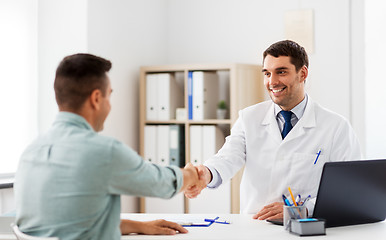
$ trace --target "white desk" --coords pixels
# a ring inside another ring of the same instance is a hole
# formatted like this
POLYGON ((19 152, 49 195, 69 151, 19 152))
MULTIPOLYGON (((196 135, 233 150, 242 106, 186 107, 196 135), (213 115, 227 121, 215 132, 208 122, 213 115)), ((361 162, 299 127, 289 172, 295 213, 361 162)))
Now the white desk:
MULTIPOLYGON (((301 239, 299 236, 291 234, 284 230, 282 226, 275 225, 262 221, 252 219, 252 215, 228 214, 230 215, 217 215, 231 221, 231 224, 218 224, 214 223, 208 227, 188 227, 189 233, 185 234, 180 234, 168 236, 163 235, 159 236, 143 235, 130 235, 122 236, 122 239, 159 239, 166 240, 170 239, 174 240, 181 239, 196 239, 230 240, 239 239, 247 240, 258 239, 263 240, 267 239, 271 240, 294 239, 301 239)), ((352 240, 359 239, 361 240, 370 238, 373 239, 385 239, 386 233, 386 222, 384 222, 343 227, 329 228, 326 229, 327 236, 322 236, 306 237, 307 240, 320 239, 352 240)), ((166 214, 122 214, 121 217, 126 219, 139 220, 145 221, 164 218, 166 214)), ((10 234, 0 234, 0 240, 15 240, 16 238, 10 234)), ((179 214, 168 214, 167 217, 172 218, 181 218, 179 214)), ((201 215, 205 218, 211 218, 216 217, 215 215, 201 215)))
MULTIPOLYGON (((214 223, 208 227, 187 227, 190 233, 184 234, 180 234, 169 236, 155 236, 135 235, 123 236, 122 239, 159 239, 166 240, 171 239, 175 240, 180 239, 204 239, 233 240, 238 239, 247 240, 258 239, 262 240, 267 239, 271 240, 294 239, 302 239, 298 236, 290 233, 284 230, 283 226, 274 225, 265 221, 256 220, 252 219, 252 215, 228 214, 230 215, 219 215, 219 216, 232 222, 232 224, 218 224, 214 223)), ((326 229, 326 236, 318 236, 306 237, 307 240, 318 239, 318 240, 325 239, 347 240, 364 239, 370 238, 373 239, 385 239, 386 235, 386 221, 377 223, 357 225, 353 226, 330 228, 326 229)), ((122 218, 137 220, 152 220, 165 217, 165 214, 122 214, 122 218)), ((215 215, 201 215, 207 218, 217 217, 215 215)), ((179 218, 177 213, 176 215, 168 215, 168 217, 174 218, 179 218)))

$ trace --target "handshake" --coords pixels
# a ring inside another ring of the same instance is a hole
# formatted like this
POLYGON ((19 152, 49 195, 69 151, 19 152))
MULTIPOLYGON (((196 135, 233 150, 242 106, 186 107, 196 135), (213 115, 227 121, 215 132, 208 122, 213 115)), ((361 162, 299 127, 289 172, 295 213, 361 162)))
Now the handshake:
POLYGON ((186 197, 191 198, 189 199, 194 198, 198 196, 204 188, 206 188, 207 184, 211 181, 212 177, 211 172, 203 165, 194 166, 190 163, 189 163, 182 169, 183 175, 183 185, 181 189, 184 193, 186 197))

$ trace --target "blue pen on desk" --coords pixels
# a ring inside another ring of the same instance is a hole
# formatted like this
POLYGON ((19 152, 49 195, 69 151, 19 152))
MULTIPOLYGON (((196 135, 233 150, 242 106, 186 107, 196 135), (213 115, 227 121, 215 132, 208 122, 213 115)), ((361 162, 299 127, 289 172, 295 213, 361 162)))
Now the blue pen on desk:
POLYGON ((216 222, 217 219, 219 219, 218 215, 217 217, 216 217, 213 219, 204 219, 205 222, 216 222))
POLYGON ((230 224, 230 222, 225 220, 223 221, 216 221, 220 218, 218 217, 217 217, 213 219, 204 219, 204 221, 209 222, 223 224, 230 224))
POLYGON ((317 156, 314 162, 314 166, 315 165, 321 153, 321 149, 320 149, 317 154, 317 156))
POLYGON ((230 224, 230 222, 228 221, 215 221, 215 223, 224 224, 230 224))

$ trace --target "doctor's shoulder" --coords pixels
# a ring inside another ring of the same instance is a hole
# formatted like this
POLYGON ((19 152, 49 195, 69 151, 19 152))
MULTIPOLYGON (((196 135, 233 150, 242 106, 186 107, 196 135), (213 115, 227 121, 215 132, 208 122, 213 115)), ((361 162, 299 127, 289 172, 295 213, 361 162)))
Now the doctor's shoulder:
POLYGON ((241 112, 238 113, 245 115, 256 114, 256 113, 264 115, 268 112, 273 105, 273 102, 270 100, 266 100, 268 101, 261 102, 247 107, 239 111, 241 112))
POLYGON ((262 122, 264 118, 265 118, 267 114, 273 107, 273 103, 269 100, 270 101, 266 101, 255 104, 247 107, 239 111, 239 119, 244 122, 246 121, 247 122, 251 121, 256 122, 262 122))
POLYGON ((324 124, 325 125, 333 125, 337 127, 341 126, 352 128, 350 122, 342 115, 324 107, 317 103, 314 103, 314 107, 316 116, 316 121, 324 124))

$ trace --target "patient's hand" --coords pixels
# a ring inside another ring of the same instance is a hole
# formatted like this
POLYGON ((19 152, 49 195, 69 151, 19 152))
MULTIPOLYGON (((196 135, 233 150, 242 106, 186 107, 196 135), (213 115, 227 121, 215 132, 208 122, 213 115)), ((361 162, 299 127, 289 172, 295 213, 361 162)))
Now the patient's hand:
POLYGON ((159 220, 148 221, 140 222, 142 221, 125 220, 121 220, 120 228, 121 230, 121 234, 123 235, 132 233, 136 233, 150 235, 173 235, 177 233, 177 232, 182 233, 186 233, 188 232, 185 228, 178 224, 174 222, 167 221, 162 219, 157 219, 159 220))

